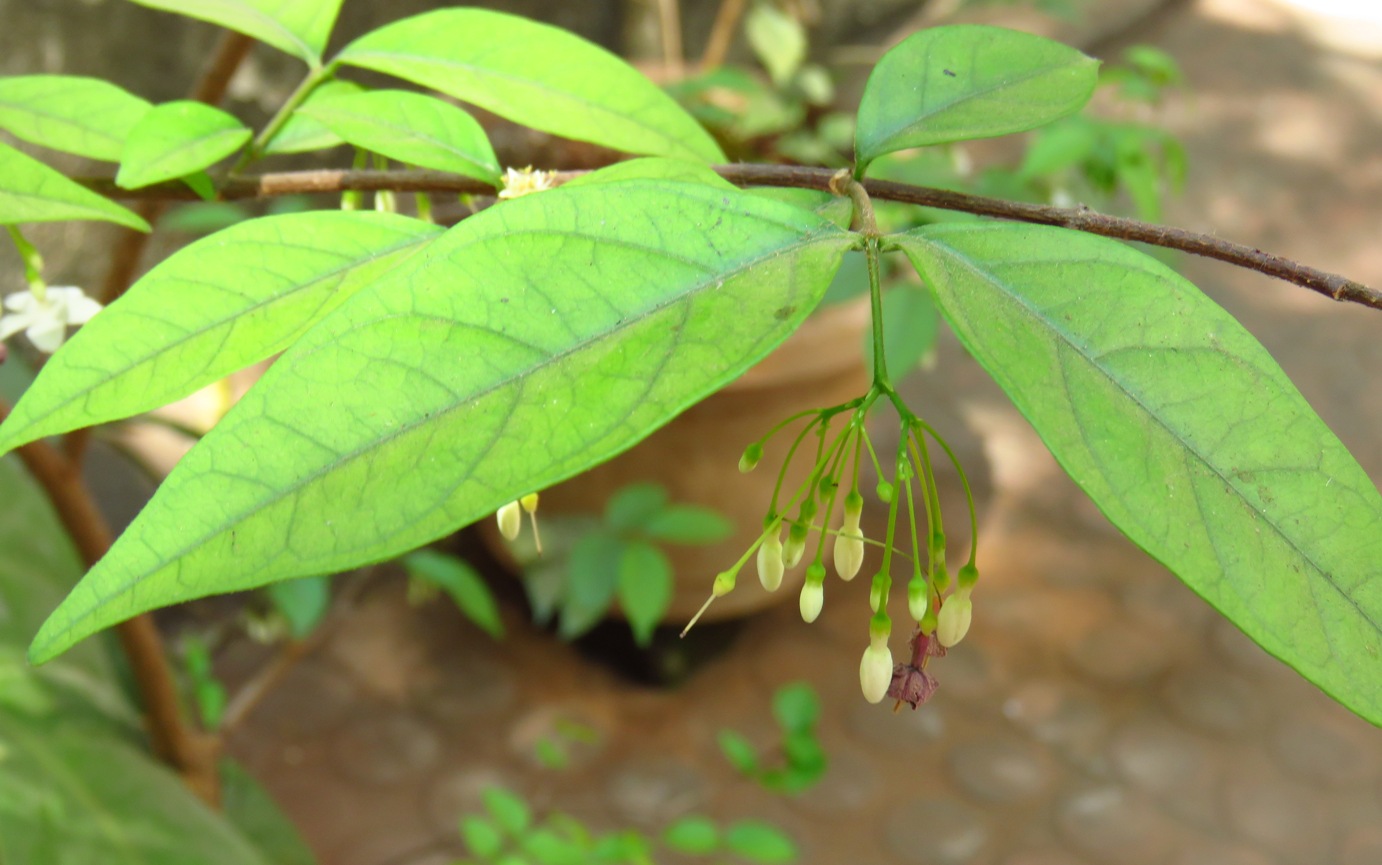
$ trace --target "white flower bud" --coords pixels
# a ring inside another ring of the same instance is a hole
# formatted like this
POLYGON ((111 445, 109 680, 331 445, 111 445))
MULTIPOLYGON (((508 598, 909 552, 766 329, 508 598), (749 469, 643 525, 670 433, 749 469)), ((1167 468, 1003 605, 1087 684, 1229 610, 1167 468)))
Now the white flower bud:
POLYGON ((757 557, 757 565, 760 582, 767 591, 776 591, 780 586, 784 572, 783 548, 778 529, 776 527, 770 531, 769 537, 759 546, 757 557))
POLYGON ((862 564, 864 555, 864 544, 862 535, 854 534, 840 534, 835 538, 834 547, 834 565, 839 576, 846 581, 852 580, 858 573, 862 564))
POLYGON ((802 588, 799 600, 801 616, 806 623, 812 623, 818 618, 823 606, 823 585, 819 582, 808 578, 802 588))
POLYGON ((925 617, 929 607, 929 588, 923 580, 914 579, 909 581, 907 598, 909 614, 913 620, 919 622, 925 617))
POLYGON ((867 702, 876 704, 883 700, 891 683, 894 666, 893 658, 887 643, 887 637, 880 639, 873 639, 863 655, 860 667, 860 681, 863 694, 867 702))
POLYGON ((501 507, 496 513, 499 530, 504 537, 511 541, 517 538, 521 528, 521 520, 522 512, 518 501, 512 501, 501 507))
POLYGON ((957 592, 944 601, 938 616, 936 635, 941 645, 949 648, 959 643, 965 636, 970 626, 972 617, 972 604, 967 592, 957 592))

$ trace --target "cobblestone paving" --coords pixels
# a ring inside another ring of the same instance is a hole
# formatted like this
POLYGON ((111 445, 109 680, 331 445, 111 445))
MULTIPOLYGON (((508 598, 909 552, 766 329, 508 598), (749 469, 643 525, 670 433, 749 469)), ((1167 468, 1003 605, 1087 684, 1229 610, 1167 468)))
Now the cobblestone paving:
MULTIPOLYGON (((327 865, 438 865, 459 854, 454 824, 487 784, 503 783, 600 827, 656 829, 685 813, 775 821, 799 842, 806 863, 917 863, 921 865, 1369 865, 1382 862, 1382 736, 1257 648, 1166 572, 1122 539, 1059 471, 1020 418, 952 346, 935 371, 912 385, 976 432, 973 457, 987 458, 991 479, 974 628, 965 643, 937 667, 942 686, 932 703, 915 712, 868 706, 858 695, 857 660, 865 644, 866 581, 830 586, 824 615, 813 628, 801 624, 793 603, 748 622, 732 646, 673 691, 630 685, 509 614, 510 638, 495 645, 442 605, 410 612, 398 580, 374 581, 324 647, 295 668, 232 743, 235 750, 286 806, 327 865), (804 678, 824 695, 821 737, 832 762, 824 783, 794 800, 768 795, 736 776, 716 750, 715 732, 729 726, 766 746, 774 735, 768 702, 775 687, 804 678), (569 767, 542 769, 535 749, 575 726, 594 735, 568 744, 569 767)), ((1340 26, 1263 0, 1206 0, 1178 5, 1133 36, 1165 47, 1185 65, 1195 93, 1173 105, 1172 123, 1190 144, 1192 185, 1170 218, 1382 284, 1382 134, 1382 51, 1359 50, 1361 25, 1340 26)), ((1382 391, 1369 378, 1382 364, 1377 317, 1216 265, 1187 261, 1186 273, 1247 322, 1376 479, 1382 477, 1382 391)), ((263 660, 244 647, 222 661, 233 676, 263 660)))

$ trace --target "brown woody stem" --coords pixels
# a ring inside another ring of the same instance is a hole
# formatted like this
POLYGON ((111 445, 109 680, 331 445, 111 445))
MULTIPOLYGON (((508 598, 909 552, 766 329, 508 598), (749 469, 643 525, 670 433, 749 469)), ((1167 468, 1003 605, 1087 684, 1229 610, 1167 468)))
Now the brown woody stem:
MULTIPOLYGON (((1122 240, 1139 242, 1212 258, 1290 282, 1342 302, 1351 302, 1382 310, 1382 291, 1256 248, 1183 229, 1098 213, 1084 207, 1064 208, 1020 202, 880 180, 864 180, 862 185, 871 198, 933 207, 1022 222, 1052 225, 1122 240)), ((376 171, 329 169, 232 177, 220 190, 224 200, 263 198, 294 194, 339 193, 345 190, 493 194, 492 186, 461 175, 419 170, 376 171)), ((716 165, 716 172, 737 186, 782 186, 829 191, 833 170, 826 168, 762 164, 716 165)), ((118 189, 110 178, 87 178, 80 181, 91 189, 114 198, 177 200, 193 200, 195 194, 180 184, 160 184, 133 191, 118 189)), ((558 182, 582 175, 584 171, 556 172, 558 182)))
MULTIPOLYGON (((115 627, 136 680, 153 751, 178 770, 190 788, 211 805, 219 802, 219 783, 217 770, 218 740, 196 732, 183 721, 174 679, 158 632, 149 614, 141 614, 115 627)), ((95 564, 111 546, 113 534, 81 478, 78 466, 42 440, 19 447, 16 452, 42 489, 88 568, 95 564)), ((0 423, 8 416, 9 407, 0 402, 0 423)))

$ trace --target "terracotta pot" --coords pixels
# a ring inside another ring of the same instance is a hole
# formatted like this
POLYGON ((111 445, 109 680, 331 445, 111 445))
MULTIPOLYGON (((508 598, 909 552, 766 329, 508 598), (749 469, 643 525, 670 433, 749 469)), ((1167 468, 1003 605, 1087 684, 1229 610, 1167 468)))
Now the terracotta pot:
MULTIPOLYGON (((745 475, 737 470, 742 450, 778 422, 796 412, 837 404, 862 395, 870 384, 863 343, 870 316, 866 297, 820 309, 773 353, 732 384, 695 405, 630 450, 576 478, 542 491, 538 517, 545 525, 579 516, 598 517, 611 495, 632 484, 649 481, 663 486, 674 503, 693 503, 713 508, 728 518, 737 529, 727 541, 709 546, 662 545, 673 565, 676 579, 674 595, 665 619, 669 624, 685 623, 707 599, 714 575, 733 563, 757 537, 776 482, 777 472, 798 426, 792 426, 770 442, 758 469, 745 475)), ((758 582, 752 559, 740 575, 735 591, 712 605, 704 620, 737 617, 785 600, 794 600, 805 566, 788 571, 777 593, 766 592, 758 582)), ((783 487, 788 494, 806 479, 810 458, 794 460, 783 487)), ((493 548, 503 544, 489 519, 484 531, 493 548)))

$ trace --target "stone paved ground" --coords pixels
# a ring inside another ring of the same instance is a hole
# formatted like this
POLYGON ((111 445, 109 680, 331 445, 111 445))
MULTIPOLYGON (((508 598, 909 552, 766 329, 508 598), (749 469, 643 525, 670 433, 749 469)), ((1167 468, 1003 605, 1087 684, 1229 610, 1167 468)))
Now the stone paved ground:
MULTIPOLYGON (((971 636, 939 668, 943 688, 930 706, 896 714, 858 698, 857 659, 863 647, 863 581, 832 592, 820 622, 808 629, 791 605, 748 622, 733 645, 678 689, 660 692, 631 685, 508 614, 511 637, 496 645, 443 606, 408 612, 398 579, 371 580, 327 641, 253 714, 232 747, 278 796, 328 865, 437 865, 457 855, 455 821, 488 782, 508 783, 543 806, 573 812, 599 828, 656 828, 684 812, 774 820, 800 842, 807 863, 919 863, 923 865, 1373 865, 1382 861, 1382 736, 1271 659, 1116 533, 1058 470, 1020 418, 952 346, 936 371, 912 384, 977 432, 994 481, 986 507, 983 581, 971 636), (730 726, 765 744, 773 738, 768 697, 778 685, 801 678, 816 685, 826 701, 821 736, 833 763, 823 784, 795 801, 770 797, 735 776, 715 750, 715 731, 730 726), (595 732, 594 740, 573 744, 569 769, 551 772, 536 764, 533 747, 573 721, 595 732)), ((1382 286, 1382 37, 1377 29, 1269 0, 1201 0, 1174 4, 1131 34, 1177 56, 1195 87, 1171 106, 1171 124, 1189 144, 1193 179, 1170 219, 1291 255, 1382 286)), ((1189 260, 1183 270, 1256 332, 1375 479, 1382 479, 1382 318, 1226 267, 1189 260)), ((233 676, 261 660, 245 646, 222 660, 233 676)))

